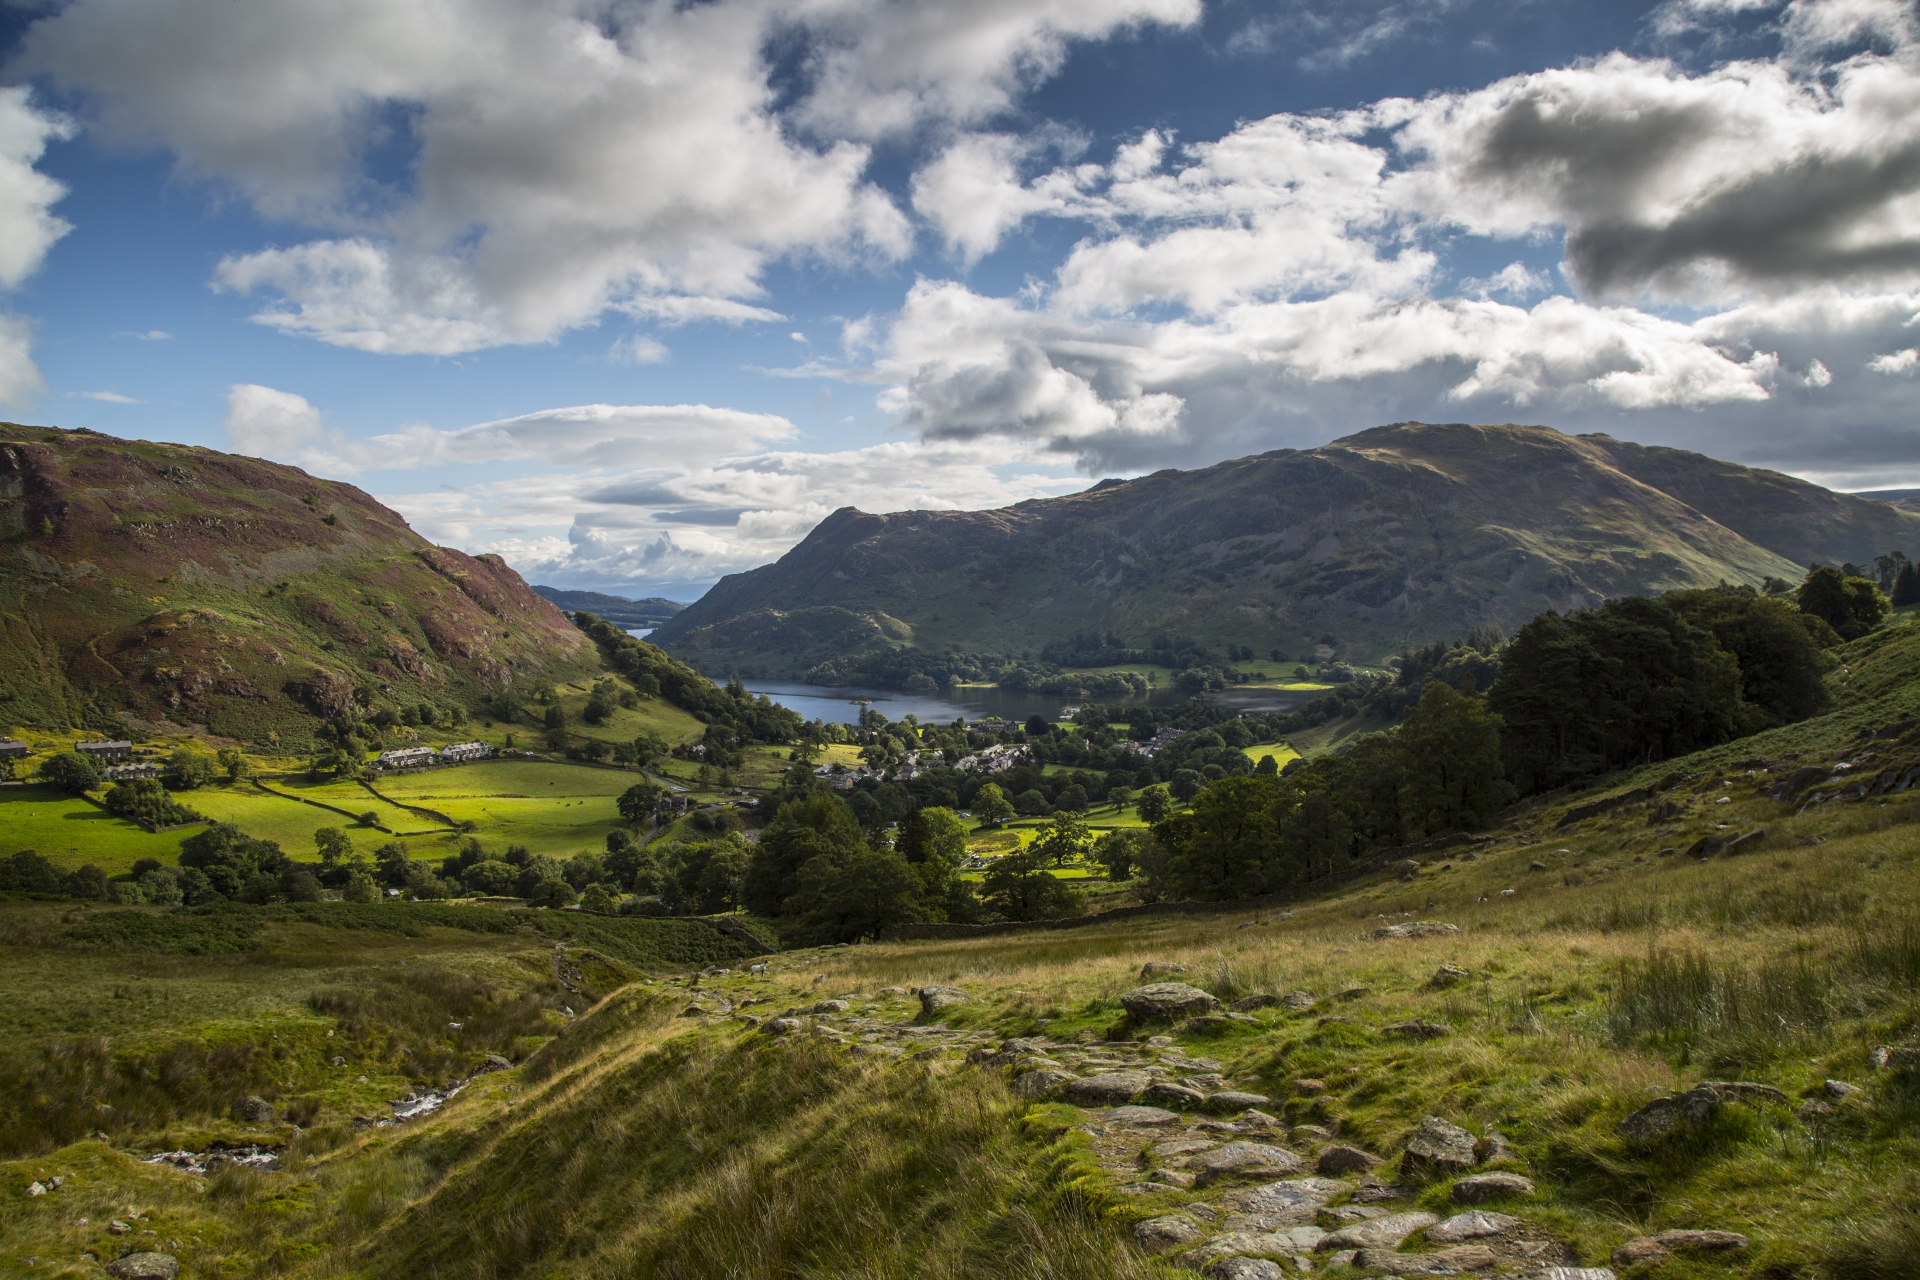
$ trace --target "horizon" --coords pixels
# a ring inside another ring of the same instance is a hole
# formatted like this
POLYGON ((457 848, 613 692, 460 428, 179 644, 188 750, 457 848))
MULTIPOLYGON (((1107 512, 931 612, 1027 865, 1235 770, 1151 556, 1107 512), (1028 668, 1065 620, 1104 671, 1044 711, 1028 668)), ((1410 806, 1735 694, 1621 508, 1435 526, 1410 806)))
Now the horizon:
POLYGON ((879 5, 872 1, 582 8, 563 0, 427 8, 413 1, 319 19, 310 0, 252 6, 242 21, 208 0, 74 0, 0 15, 0 407, 12 418, 244 452, 359 485, 435 542, 502 556, 531 583, 688 602, 725 575, 776 561, 832 510, 980 510, 1283 448, 1310 448, 1391 421, 1520 421, 1686 449, 1852 492, 1920 487, 1920 445, 1910 407, 1920 367, 1920 181, 1900 165, 1920 140, 1920 20, 1899 0, 1643 0, 1570 9, 1187 0, 879 5))

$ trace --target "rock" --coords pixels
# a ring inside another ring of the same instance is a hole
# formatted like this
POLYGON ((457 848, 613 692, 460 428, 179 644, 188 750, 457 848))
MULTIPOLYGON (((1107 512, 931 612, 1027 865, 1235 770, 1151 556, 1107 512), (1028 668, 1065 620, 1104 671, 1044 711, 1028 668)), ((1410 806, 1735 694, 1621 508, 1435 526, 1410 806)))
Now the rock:
POLYGON ((1206 1265, 1202 1273, 1213 1280, 1283 1280, 1285 1273, 1279 1264, 1267 1259, 1237 1256, 1218 1259, 1206 1265))
POLYGON ((1441 1244, 1455 1244, 1474 1239, 1507 1234, 1522 1225, 1522 1220, 1513 1216, 1480 1210, 1473 1210, 1449 1218, 1428 1230, 1426 1238, 1429 1242, 1441 1244))
POLYGON ((1225 1112, 1240 1111, 1270 1105, 1271 1100, 1264 1095, 1238 1091, 1226 1090, 1212 1093, 1206 1100, 1207 1106, 1213 1110, 1225 1112))
POLYGON ((1860 1087, 1856 1085, 1835 1079, 1826 1079, 1823 1084, 1823 1092, 1829 1097, 1837 1100, 1846 1098, 1860 1092, 1860 1087))
POLYGON ((180 1263, 171 1255, 155 1252, 141 1252, 130 1254, 105 1266, 105 1273, 116 1280, 176 1280, 180 1270, 180 1263))
POLYGON ((1421 1275, 1453 1275, 1494 1266, 1500 1259, 1492 1249, 1482 1246, 1458 1246, 1434 1253, 1422 1254, 1402 1254, 1385 1249, 1367 1248, 1360 1250, 1353 1265, 1362 1270, 1391 1272, 1402 1276, 1421 1275))
POLYGON ((1316 1164, 1317 1171, 1323 1175, 1336 1177, 1365 1172, 1380 1163, 1378 1158, 1358 1148, 1345 1145, 1331 1145, 1320 1152, 1316 1164))
POLYGON ((1456 1204, 1477 1204, 1505 1197, 1522 1197, 1535 1195, 1535 1187, 1530 1179, 1513 1173, 1493 1172, 1468 1176, 1454 1183, 1452 1189, 1452 1198, 1456 1204))
MULTIPOLYGON (((877 994, 882 999, 903 997, 909 993, 903 988, 895 986, 881 988, 877 994)), ((764 966, 757 967, 764 968, 764 966)))
POLYGON ((26 1191, 26 1195, 30 1198, 35 1198, 43 1196, 47 1194, 48 1188, 43 1184, 37 1180, 30 1183, 26 1191))
POLYGON ((820 1001, 809 1007, 804 1012, 811 1015, 840 1014, 848 1012, 851 1006, 847 1000, 837 998, 820 1001))
POLYGON ((774 1036, 786 1035, 800 1030, 802 1025, 797 1018, 789 1017, 776 1017, 768 1020, 760 1029, 762 1033, 774 1036))
POLYGON ((1184 963, 1167 961, 1155 961, 1144 963, 1138 975, 1143 979, 1166 975, 1184 974, 1190 971, 1190 966, 1184 963))
POLYGON ((969 1003, 969 997, 965 991, 957 987, 934 985, 919 988, 918 994, 923 1014, 929 1016, 945 1009, 969 1003))
POLYGON ((1229 1016, 1215 1013, 1197 1016, 1186 1020, 1179 1029, 1186 1034, 1202 1034, 1220 1029, 1229 1024, 1229 1016))
POLYGON ((1803 1119, 1817 1119, 1833 1114, 1834 1108, 1830 1103, 1820 1099, 1808 1099, 1795 1109, 1797 1115, 1803 1119))
POLYGON ((1151 1106, 1128 1105, 1119 1107, 1110 1112, 1106 1118, 1109 1123, 1133 1127, 1155 1127, 1180 1123, 1180 1116, 1174 1112, 1151 1106))
POLYGON ((1119 1193, 1140 1195, 1176 1191, 1182 1189, 1170 1183, 1150 1180, 1142 1181, 1126 1184, 1116 1189, 1119 1193))
POLYGON ((1287 1009, 1294 1012, 1301 1012, 1311 1009, 1316 1002, 1310 994, 1304 991, 1293 991, 1281 997, 1280 1004, 1287 1009))
POLYGON ((1661 1260, 1678 1251, 1726 1252, 1744 1249, 1749 1245, 1748 1237, 1738 1233, 1715 1230, 1668 1230, 1649 1236, 1637 1237, 1626 1242, 1613 1251, 1612 1260, 1616 1266, 1625 1267, 1641 1262, 1661 1260))
POLYGON ((1162 1254, 1183 1246, 1199 1242, 1205 1234, 1195 1222, 1181 1215, 1168 1215, 1135 1223, 1133 1234, 1137 1243, 1149 1253, 1162 1254))
POLYGON ((1920 1073, 1920 1044, 1909 1042, 1901 1045, 1876 1048, 1871 1055, 1871 1062, 1876 1071, 1901 1074, 1920 1073))
POLYGON ((1524 1162, 1521 1157, 1502 1134, 1491 1130, 1475 1142, 1475 1153, 1476 1161, 1481 1164, 1510 1160, 1524 1162))
POLYGON ((1143 1093, 1142 1100, 1161 1106, 1188 1108, 1198 1108, 1205 1104, 1207 1096, 1199 1091, 1168 1082, 1161 1081, 1150 1085, 1143 1093))
POLYGON ((1399 862, 1396 867, 1396 879, 1403 883, 1412 881, 1417 878, 1420 864, 1410 859, 1399 862))
POLYGON ((1356 1001, 1370 995, 1370 988, 1363 986, 1353 986, 1343 989, 1334 995, 1334 999, 1344 1002, 1356 1001))
POLYGON ((1408 1190, 1398 1186, 1378 1184, 1366 1184, 1356 1189, 1352 1197, 1354 1204, 1375 1204, 1408 1198, 1408 1190))
POLYGON ((1077 1078, 1066 1071, 1054 1071, 1045 1068, 1044 1071, 1030 1071, 1014 1082, 1014 1097, 1032 1100, 1039 1098, 1052 1098, 1077 1078))
POLYGON ((1775 1087, 1752 1082, 1706 1081, 1700 1087, 1712 1089, 1725 1102, 1738 1102, 1748 1105, 1786 1105, 1789 1097, 1781 1090, 1775 1087))
POLYGON ((1066 1087, 1066 1095, 1069 1101, 1084 1105, 1118 1105, 1126 1102, 1142 1091, 1153 1081, 1144 1070, 1122 1070, 1103 1073, 1079 1079, 1066 1087))
POLYGON ((1470 971, 1450 963, 1441 964, 1427 984, 1434 989, 1445 989, 1470 980, 1472 976, 1470 971))
POLYGON ((1196 1175, 1196 1185, 1204 1186, 1226 1177, 1253 1174, 1283 1174, 1298 1171, 1303 1163, 1297 1155, 1282 1148, 1260 1143, 1231 1142, 1193 1157, 1189 1165, 1196 1175))
POLYGON ((1413 921, 1377 928, 1374 932, 1375 939, 1400 939, 1454 935, 1460 932, 1459 926, 1448 923, 1432 921, 1413 921))
POLYGON ((107 1228, 109 1234, 118 1235, 129 1234, 132 1230, 131 1225, 119 1219, 109 1220, 107 1228))
POLYGON ((1348 1248, 1367 1249, 1396 1249, 1411 1233, 1439 1223, 1439 1216, 1422 1211, 1410 1211, 1387 1215, 1351 1224, 1331 1233, 1319 1243, 1318 1249, 1324 1251, 1348 1248))
POLYGON ((903 1052, 898 1046, 870 1043, 861 1043, 853 1046, 852 1051, 856 1056, 871 1057, 900 1057, 903 1052))
POLYGON ((1312 1224, 1318 1211, 1334 1197, 1346 1190, 1345 1184, 1325 1178, 1310 1177, 1275 1182, 1232 1190, 1222 1197, 1222 1206, 1238 1214, 1256 1218, 1263 1229, 1274 1230, 1284 1226, 1306 1226, 1312 1224))
POLYGON ((1301 1096, 1307 1097, 1317 1096, 1326 1092, 1327 1086, 1324 1080, 1313 1078, 1304 1078, 1293 1081, 1293 1090, 1301 1096))
POLYGON ((1368 1221, 1386 1216, 1388 1211, 1384 1209, 1356 1204, 1348 1204, 1323 1210, 1323 1216, 1343 1225, 1368 1221))
POLYGON ((1332 1267, 1345 1267, 1353 1265, 1358 1255, 1358 1250, 1352 1249, 1345 1249, 1332 1253, 1326 1260, 1326 1265, 1332 1267))
POLYGON ((1308 1123, 1294 1126, 1290 1134, 1290 1140, 1301 1144, 1322 1143, 1331 1142, 1334 1136, 1332 1131, 1322 1126, 1308 1123))
POLYGON ((1422 1018, 1416 1018, 1406 1022, 1390 1025, 1382 1029, 1387 1033, 1413 1039, 1426 1040, 1440 1038, 1451 1034, 1451 1030, 1448 1026, 1422 1018))
POLYGON ((1235 1011, 1250 1012, 1280 1005, 1283 999, 1269 994, 1259 994, 1243 997, 1232 1002, 1230 1008, 1235 1011))
POLYGON ((1154 983, 1130 990, 1119 998, 1127 1014, 1138 1021, 1170 1021, 1176 1018, 1214 1012, 1220 1009, 1220 1002, 1208 992, 1183 983, 1154 983))
POLYGON ((231 1110, 232 1117, 237 1121, 248 1124, 263 1125, 274 1123, 276 1117, 274 1108, 264 1099, 254 1095, 242 1095, 233 1104, 231 1110))
POLYGON ((1466 1130, 1433 1116, 1427 1116, 1408 1142, 1401 1161, 1402 1181, 1406 1178, 1459 1172, 1473 1167, 1476 1162, 1474 1151, 1475 1139, 1466 1130))
POLYGON ((1607 1268, 1550 1267, 1540 1273, 1540 1280, 1617 1280, 1615 1273, 1607 1268))
POLYGON ((1644 1145, 1653 1143, 1682 1128, 1696 1132, 1704 1129, 1722 1107, 1720 1092, 1706 1085, 1700 1085, 1688 1092, 1654 1100, 1623 1119, 1616 1127, 1616 1131, 1631 1142, 1644 1145))

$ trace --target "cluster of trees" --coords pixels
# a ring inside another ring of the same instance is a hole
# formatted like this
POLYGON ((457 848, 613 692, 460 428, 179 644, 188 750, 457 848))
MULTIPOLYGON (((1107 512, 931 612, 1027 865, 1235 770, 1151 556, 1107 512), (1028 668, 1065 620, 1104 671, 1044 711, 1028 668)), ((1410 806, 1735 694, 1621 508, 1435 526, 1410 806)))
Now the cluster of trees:
POLYGON ((118 782, 108 790, 103 799, 105 808, 116 815, 143 824, 151 829, 182 825, 202 820, 202 815, 176 801, 160 781, 153 779, 130 779, 118 782))
POLYGON ((743 742, 785 743, 798 737, 803 719, 795 712, 748 692, 735 680, 722 687, 655 647, 590 613, 581 611, 572 614, 575 625, 593 641, 609 667, 624 676, 642 696, 659 696, 711 725, 719 725, 743 742))

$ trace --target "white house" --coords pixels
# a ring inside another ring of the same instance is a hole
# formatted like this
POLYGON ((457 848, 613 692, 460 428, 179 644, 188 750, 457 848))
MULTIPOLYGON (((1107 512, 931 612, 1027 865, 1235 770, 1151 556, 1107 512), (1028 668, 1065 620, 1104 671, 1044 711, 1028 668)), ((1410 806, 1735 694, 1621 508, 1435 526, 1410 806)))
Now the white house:
POLYGON ((469 760, 490 757, 493 753, 492 745, 483 742, 473 741, 445 746, 439 751, 440 758, 447 763, 457 763, 469 760))

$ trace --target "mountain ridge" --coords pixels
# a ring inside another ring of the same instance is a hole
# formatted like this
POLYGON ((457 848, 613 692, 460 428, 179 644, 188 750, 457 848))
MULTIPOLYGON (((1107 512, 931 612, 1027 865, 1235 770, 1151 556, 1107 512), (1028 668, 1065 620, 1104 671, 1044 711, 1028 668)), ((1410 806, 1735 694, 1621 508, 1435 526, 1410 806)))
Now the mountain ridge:
POLYGON ((1536 426, 1400 423, 1371 428, 1311 450, 1278 450, 1190 471, 1171 470, 985 512, 834 512, 775 564, 729 576, 650 638, 690 663, 788 676, 827 655, 895 643, 1012 652, 1094 629, 1130 638, 1174 632, 1301 657, 1330 635, 1343 656, 1372 659, 1490 622, 1510 631, 1544 609, 1573 610, 1610 597, 1729 582, 1758 586, 1769 578, 1797 581, 1810 561, 1866 560, 1893 547, 1920 547, 1920 518, 1884 503, 1832 492, 1791 477, 1679 450, 1536 426))
POLYGON ((514 684, 570 678, 598 667, 592 643, 497 555, 474 556, 428 543, 395 513, 352 485, 313 478, 298 468, 191 446, 123 439, 85 431, 0 423, 0 722, 22 727, 89 727, 108 732, 171 732, 182 728, 249 741, 300 744, 319 722, 391 701, 465 707, 514 684))

